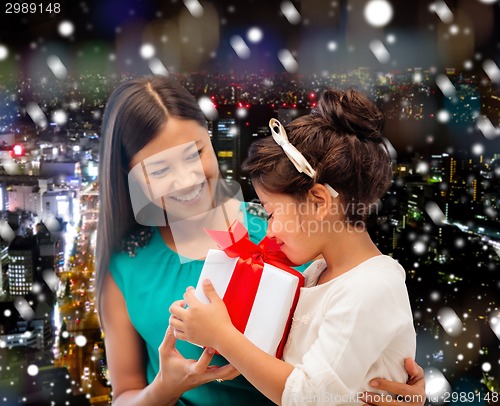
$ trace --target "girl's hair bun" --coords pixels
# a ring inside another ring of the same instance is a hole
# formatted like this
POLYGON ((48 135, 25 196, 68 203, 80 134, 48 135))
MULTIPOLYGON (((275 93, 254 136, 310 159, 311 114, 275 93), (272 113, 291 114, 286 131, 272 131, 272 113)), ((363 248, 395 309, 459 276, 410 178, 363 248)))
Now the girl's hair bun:
POLYGON ((382 142, 383 119, 384 120, 383 114, 378 107, 362 94, 354 90, 343 91, 335 89, 326 89, 323 94, 314 113, 324 119, 330 125, 335 128, 337 133, 348 135, 354 135, 363 140, 370 140, 376 142, 382 142))

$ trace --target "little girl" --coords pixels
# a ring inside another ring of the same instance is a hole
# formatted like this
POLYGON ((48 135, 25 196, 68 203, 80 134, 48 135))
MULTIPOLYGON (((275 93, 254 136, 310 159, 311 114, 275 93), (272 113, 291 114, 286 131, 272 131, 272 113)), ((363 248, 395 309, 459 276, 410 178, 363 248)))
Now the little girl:
POLYGON ((416 339, 405 281, 405 270, 393 259, 380 253, 364 226, 366 218, 391 183, 392 174, 390 157, 381 137, 383 115, 367 98, 355 91, 343 92, 329 88, 323 95, 315 112, 292 121, 285 130, 274 118, 270 124, 274 136, 255 142, 243 167, 250 175, 259 198, 269 214, 268 236, 275 239, 292 262, 305 263, 321 256, 305 272, 306 286, 302 288, 282 361, 260 350, 233 327, 224 304, 207 279, 202 283, 210 304, 199 303, 191 288, 185 293, 184 300, 172 304, 170 323, 178 338, 216 349, 261 392, 277 404, 290 405, 326 403, 331 404, 361 404, 360 394, 369 389, 368 381, 378 376, 405 383, 407 376, 402 360, 415 355, 416 339))

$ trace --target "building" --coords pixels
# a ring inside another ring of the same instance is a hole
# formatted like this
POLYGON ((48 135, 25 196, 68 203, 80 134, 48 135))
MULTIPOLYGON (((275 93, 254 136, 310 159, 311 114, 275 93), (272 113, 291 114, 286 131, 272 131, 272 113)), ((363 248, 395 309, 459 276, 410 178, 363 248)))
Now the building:
POLYGON ((47 216, 54 216, 61 219, 65 222, 73 223, 75 215, 75 210, 76 208, 74 203, 76 191, 69 189, 62 190, 48 190, 43 193, 41 199, 41 211, 39 212, 44 219, 47 216))
POLYGON ((64 186, 67 185, 77 187, 81 186, 81 167, 79 162, 71 161, 47 161, 43 160, 40 165, 40 174, 42 177, 53 178, 56 185, 60 185, 64 186))
POLYGON ((2 144, 8 146, 13 145, 15 142, 15 133, 11 132, 7 132, 9 133, 1 133, 0 136, 0 144, 2 144))
POLYGON ((7 293, 12 296, 23 296, 31 293, 37 278, 37 265, 39 254, 39 249, 35 237, 26 237, 16 236, 8 248, 8 258, 9 262, 8 269, 8 289, 7 293))
POLYGON ((15 332, 8 333, 0 336, 0 341, 2 346, 10 349, 17 347, 25 347, 40 348, 37 344, 37 337, 34 331, 27 330, 27 328, 23 326, 20 326, 19 330, 15 332))
POLYGON ((7 186, 5 182, 0 182, 0 211, 5 211, 9 210, 9 203, 7 190, 7 186))
POLYGON ((37 184, 25 185, 27 184, 20 184, 18 185, 12 185, 7 188, 8 196, 8 206, 10 211, 21 210, 37 214, 41 212, 41 199, 39 191, 40 189, 37 184))
POLYGON ((9 244, 4 240, 0 238, 0 295, 4 296, 3 295, 7 293, 8 275, 8 250, 9 244))
POLYGON ((234 108, 227 109, 219 109, 219 118, 212 123, 212 143, 216 152, 219 164, 223 177, 227 179, 233 179, 237 167, 240 163, 238 159, 239 150, 238 149, 238 141, 240 133, 240 130, 237 125, 237 121, 234 112, 234 108))
POLYGON ((56 367, 53 365, 46 365, 40 367, 36 376, 30 376, 26 371, 22 377, 25 388, 29 388, 23 395, 23 405, 30 405, 34 406, 43 405, 59 405, 88 406, 91 402, 84 393, 77 395, 73 395, 72 381, 70 373, 66 367, 56 367))

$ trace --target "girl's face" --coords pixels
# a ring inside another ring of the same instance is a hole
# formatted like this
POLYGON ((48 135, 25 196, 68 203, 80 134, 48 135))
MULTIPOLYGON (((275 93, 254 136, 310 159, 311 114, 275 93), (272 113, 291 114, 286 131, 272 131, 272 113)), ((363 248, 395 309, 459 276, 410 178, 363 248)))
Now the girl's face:
POLYGON ((316 229, 320 223, 316 221, 314 213, 314 205, 308 201, 300 202, 289 195, 267 192, 257 182, 254 187, 259 198, 269 216, 268 221, 267 236, 276 240, 279 245, 282 252, 293 262, 298 265, 306 263, 317 257, 321 252, 321 246, 318 233, 316 229))
POLYGON ((129 178, 133 176, 133 181, 139 182, 142 190, 149 199, 166 211, 170 219, 188 219, 208 211, 212 208, 215 187, 219 174, 218 163, 207 130, 194 121, 170 117, 160 133, 142 149, 132 157, 130 165, 131 170, 129 178))

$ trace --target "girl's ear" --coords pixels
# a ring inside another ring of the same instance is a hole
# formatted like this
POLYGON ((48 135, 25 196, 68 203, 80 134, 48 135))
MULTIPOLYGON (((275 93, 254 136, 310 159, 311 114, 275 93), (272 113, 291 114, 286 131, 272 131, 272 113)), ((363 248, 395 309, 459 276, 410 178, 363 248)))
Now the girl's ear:
POLYGON ((308 192, 308 198, 313 205, 314 209, 313 213, 316 219, 320 221, 324 219, 331 211, 333 202, 332 203, 333 198, 327 188, 324 185, 316 183, 308 192))

